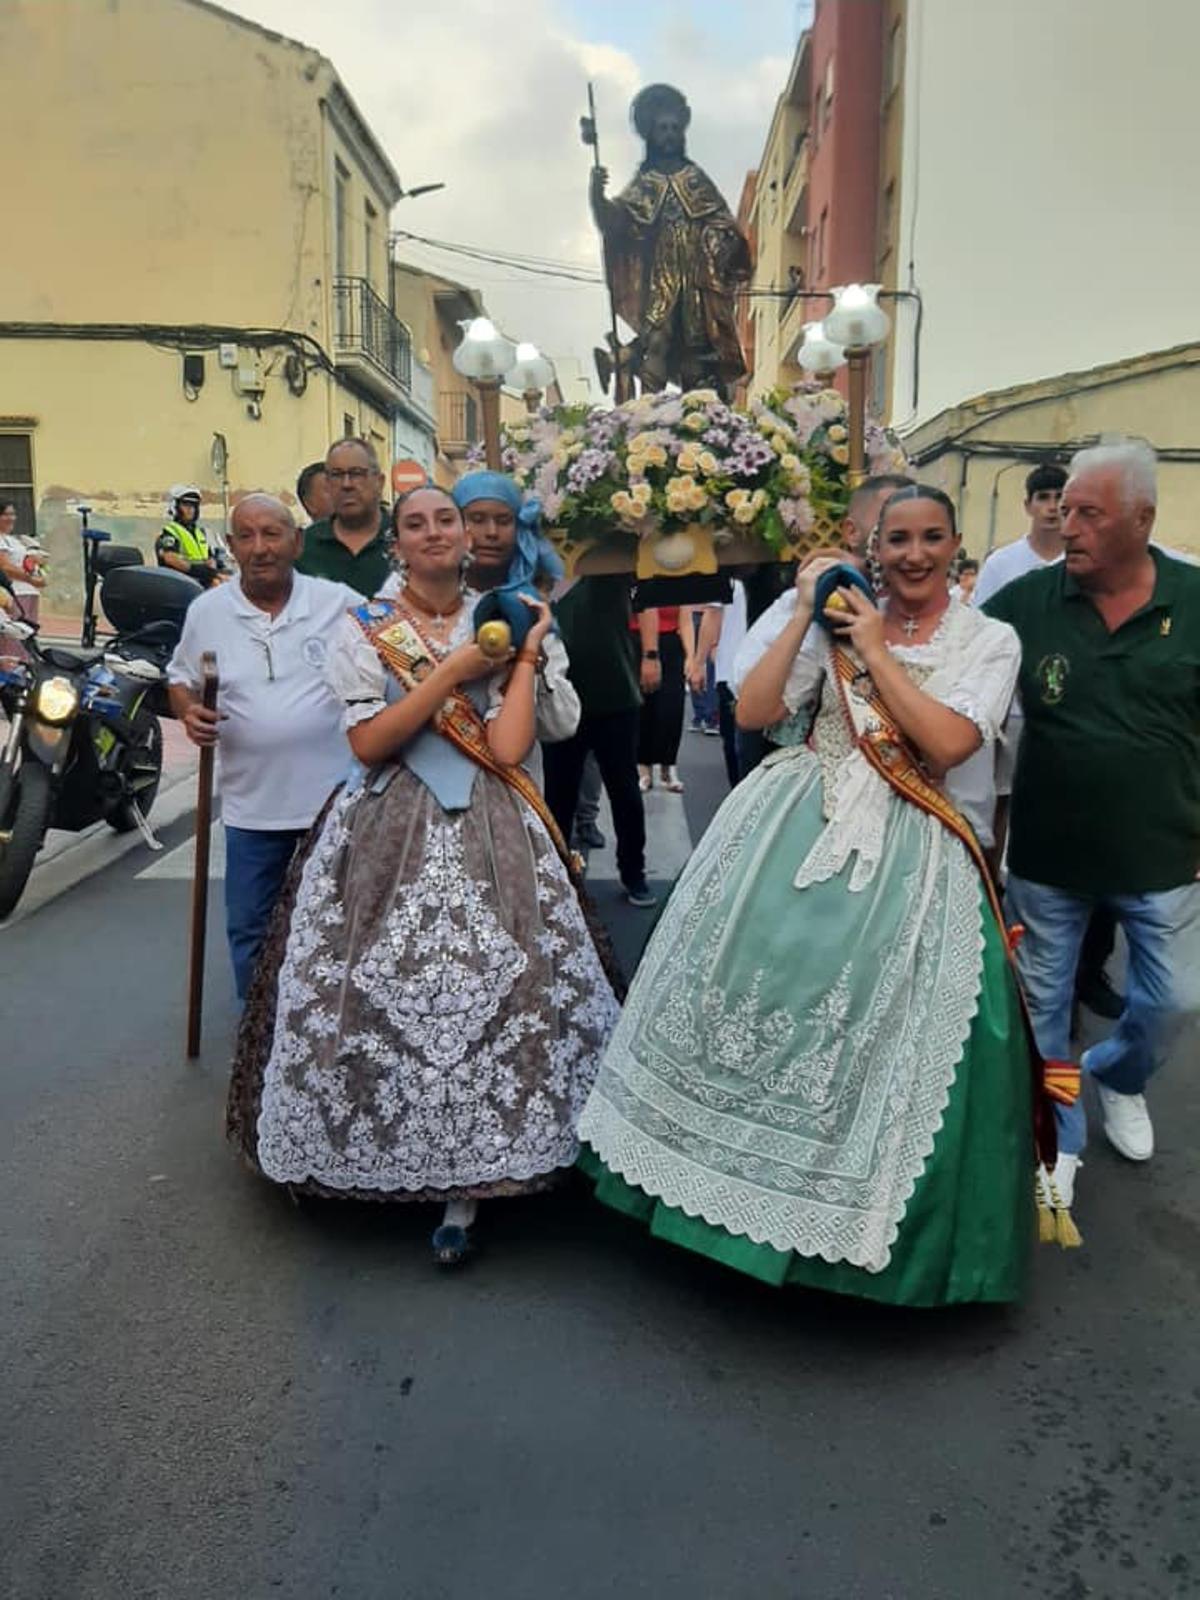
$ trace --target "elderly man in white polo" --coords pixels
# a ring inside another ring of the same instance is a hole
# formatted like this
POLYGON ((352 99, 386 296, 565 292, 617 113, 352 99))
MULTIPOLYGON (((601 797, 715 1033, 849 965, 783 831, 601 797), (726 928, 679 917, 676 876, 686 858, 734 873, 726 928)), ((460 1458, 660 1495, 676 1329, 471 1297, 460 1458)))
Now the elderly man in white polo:
POLYGON ((236 580, 200 595, 188 610, 181 640, 168 669, 172 708, 195 745, 216 744, 226 843, 226 890, 227 934, 239 998, 244 1000, 271 914, 295 850, 334 787, 346 774, 351 758, 341 719, 341 706, 324 681, 326 641, 335 622, 362 599, 353 589, 295 571, 303 540, 287 507, 272 495, 252 494, 241 500, 232 512, 228 543, 239 571, 236 580), (207 711, 200 702, 202 654, 212 650, 218 661, 219 694, 217 710, 207 711))

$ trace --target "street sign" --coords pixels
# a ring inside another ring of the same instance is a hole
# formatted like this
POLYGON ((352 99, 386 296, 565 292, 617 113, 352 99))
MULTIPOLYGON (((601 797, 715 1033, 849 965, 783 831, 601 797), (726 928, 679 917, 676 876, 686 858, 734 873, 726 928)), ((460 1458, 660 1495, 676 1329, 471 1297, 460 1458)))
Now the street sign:
POLYGON ((413 459, 403 459, 394 463, 391 470, 391 483, 393 494, 399 496, 430 481, 427 469, 419 462, 413 459))

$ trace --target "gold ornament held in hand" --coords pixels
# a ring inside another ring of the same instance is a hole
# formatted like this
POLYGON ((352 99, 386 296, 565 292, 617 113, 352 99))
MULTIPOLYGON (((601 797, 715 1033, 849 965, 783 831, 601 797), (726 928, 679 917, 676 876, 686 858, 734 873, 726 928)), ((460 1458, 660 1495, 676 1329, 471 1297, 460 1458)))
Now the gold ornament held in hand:
POLYGON ((508 623, 501 620, 495 620, 484 623, 478 630, 476 640, 478 647, 484 656, 493 660, 499 660, 505 657, 512 647, 512 632, 508 623))

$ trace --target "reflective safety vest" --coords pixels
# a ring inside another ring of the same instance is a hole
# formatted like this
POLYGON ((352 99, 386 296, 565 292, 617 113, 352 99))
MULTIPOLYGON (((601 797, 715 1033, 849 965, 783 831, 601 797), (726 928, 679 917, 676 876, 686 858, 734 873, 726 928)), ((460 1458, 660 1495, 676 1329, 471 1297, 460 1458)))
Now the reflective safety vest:
POLYGON ((211 559, 205 532, 199 525, 189 529, 179 522, 171 521, 164 525, 163 532, 172 534, 179 540, 180 554, 191 563, 205 563, 211 559))

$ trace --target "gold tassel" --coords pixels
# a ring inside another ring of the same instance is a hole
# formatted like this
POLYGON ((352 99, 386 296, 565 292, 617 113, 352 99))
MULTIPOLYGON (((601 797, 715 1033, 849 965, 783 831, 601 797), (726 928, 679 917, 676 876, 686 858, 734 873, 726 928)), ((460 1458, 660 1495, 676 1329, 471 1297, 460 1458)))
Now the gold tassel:
POLYGON ((1050 1206, 1047 1185, 1047 1175, 1044 1166, 1039 1166, 1035 1180, 1035 1190, 1038 1218, 1038 1230, 1039 1242, 1044 1244, 1054 1242, 1056 1235, 1054 1216, 1050 1206))
POLYGON ((1065 1249, 1082 1247, 1083 1240, 1070 1211, 1064 1207, 1057 1210, 1054 1217, 1056 1242, 1065 1249))
POLYGON ((1052 1174, 1047 1173, 1047 1186, 1054 1215, 1054 1239, 1062 1249, 1078 1248, 1082 1246, 1083 1240, 1069 1209, 1064 1206, 1052 1174))

